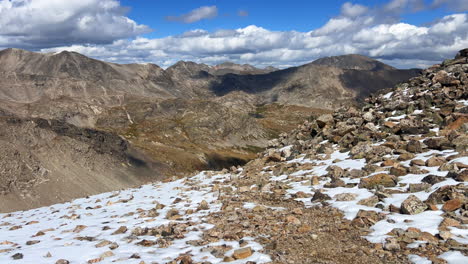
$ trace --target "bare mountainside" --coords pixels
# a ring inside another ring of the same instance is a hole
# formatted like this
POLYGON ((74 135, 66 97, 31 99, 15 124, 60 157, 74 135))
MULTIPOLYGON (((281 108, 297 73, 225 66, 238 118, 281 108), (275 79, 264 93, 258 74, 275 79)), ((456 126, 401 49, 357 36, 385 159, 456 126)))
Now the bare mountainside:
MULTIPOLYGON (((215 66, 181 61, 165 70, 154 64, 115 64, 92 59, 74 52, 65 52, 44 54, 15 49, 0 50, 0 111, 5 125, 0 129, 0 144, 6 153, 0 165, 0 188, 11 200, 21 197, 24 201, 17 206, 28 204, 27 199, 34 199, 36 206, 109 190, 132 186, 165 175, 183 175, 188 172, 205 169, 218 169, 245 163, 266 147, 269 140, 296 127, 302 120, 328 112, 341 105, 356 104, 359 99, 376 90, 388 88, 417 74, 418 70, 397 70, 389 66, 368 68, 359 65, 379 62, 363 57, 343 56, 341 61, 350 60, 346 65, 356 64, 356 67, 311 64, 280 70, 271 68, 259 69, 252 66, 226 63, 215 66), (107 138, 119 139, 126 148, 102 152, 96 151, 92 142, 113 145, 107 138), (58 124, 76 132, 69 134, 51 129, 58 124), (58 194, 54 196, 47 192, 52 185, 58 194), (28 148, 32 141, 39 147, 28 148), (37 124, 53 124, 44 128, 37 124), (78 180, 69 175, 81 175, 78 180), (13 155, 18 148, 24 151, 13 155), (47 137, 39 136, 46 133, 47 137)), ((4 210, 11 208, 6 202, 4 210)))

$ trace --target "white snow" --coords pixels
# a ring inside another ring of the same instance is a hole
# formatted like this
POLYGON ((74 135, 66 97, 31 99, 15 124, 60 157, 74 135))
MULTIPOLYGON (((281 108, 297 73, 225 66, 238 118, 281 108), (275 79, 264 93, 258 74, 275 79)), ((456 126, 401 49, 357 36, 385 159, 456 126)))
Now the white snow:
POLYGON ((390 99, 390 98, 393 94, 393 92, 390 92, 386 94, 381 97, 385 99, 390 99))
POLYGON ((450 264, 464 264, 468 263, 468 257, 463 255, 461 252, 457 251, 449 251, 440 255, 439 257, 445 260, 450 264))
POLYGON ((426 258, 416 255, 409 255, 409 260, 416 264, 432 264, 432 261, 431 261, 426 258))
MULTIPOLYGON (((99 248, 94 247, 101 241, 106 240, 118 243, 119 247, 113 250, 114 256, 108 257, 98 263, 111 263, 115 261, 122 263, 159 262, 167 262, 185 253, 192 255, 192 259, 197 262, 208 261, 214 263, 221 263, 223 258, 217 258, 207 251, 202 251, 204 247, 216 245, 216 243, 209 244, 204 246, 194 246, 186 243, 189 241, 200 240, 203 231, 214 227, 205 223, 205 219, 210 213, 220 211, 221 205, 217 200, 218 193, 212 190, 215 182, 222 182, 230 177, 229 173, 210 176, 205 173, 201 173, 193 177, 166 183, 157 183, 111 193, 105 193, 62 204, 9 214, 0 214, 0 263, 12 263, 11 256, 17 253, 22 253, 25 257, 20 260, 15 260, 14 263, 54 263, 59 259, 66 259, 73 263, 85 263, 89 260, 100 257, 103 253, 110 250, 107 246, 99 248), (130 234, 135 227, 156 227, 166 225, 170 223, 193 223, 188 228, 188 232, 183 237, 173 240, 171 245, 166 248, 157 246, 145 247, 135 244, 143 239, 154 240, 159 238, 152 236, 140 236, 136 239, 131 239, 130 234), (164 208, 158 210, 159 216, 151 217, 138 214, 154 208, 157 203, 164 204, 164 208), (166 220, 166 213, 172 209, 176 209, 181 216, 181 220, 166 220), (113 235, 111 234, 121 226, 125 226, 129 229, 125 234, 113 235), (207 201, 209 205, 209 210, 195 210, 203 200, 207 201), (95 238, 93 242, 76 240, 76 238, 88 236, 95 238), (38 244, 27 246, 26 242, 32 240, 41 240, 38 244), (78 233, 72 231, 79 225, 87 226, 78 233), (140 259, 128 258, 135 253, 140 254, 140 259), (44 231, 45 235, 32 237, 40 231, 44 231), (13 226, 22 226, 22 228, 10 231, 13 226), (190 209, 195 211, 191 215, 185 212, 190 209), (45 258, 49 251, 52 257, 45 258), (104 226, 108 226, 108 230, 103 230, 104 226), (177 202, 176 198, 183 199, 177 202)), ((230 263, 244 263, 248 261, 254 261, 258 263, 265 263, 270 261, 269 256, 260 253, 261 245, 253 241, 253 238, 243 238, 251 248, 257 251, 251 257, 230 263)), ((232 246, 234 250, 240 248, 239 242, 223 242, 232 246)))
MULTIPOLYGON (((312 163, 316 165, 309 170, 301 170, 288 175, 271 176, 270 181, 281 181, 289 185, 286 196, 290 197, 297 192, 302 192, 312 195, 319 190, 333 198, 328 201, 333 207, 340 209, 343 213, 346 219, 352 220, 360 210, 375 211, 384 213, 386 217, 372 226, 371 231, 366 237, 371 243, 384 243, 388 233, 395 228, 407 229, 412 227, 434 235, 439 233, 438 227, 443 219, 441 210, 433 211, 427 211, 414 215, 409 215, 384 211, 378 208, 359 205, 358 202, 373 195, 370 191, 356 186, 351 188, 347 187, 328 188, 324 186, 330 179, 321 179, 318 185, 310 185, 312 176, 323 176, 327 174, 327 168, 331 165, 335 165, 345 169, 362 169, 366 164, 364 159, 357 160, 351 159, 348 152, 343 153, 336 151, 329 156, 322 155, 322 159, 313 160, 302 157, 289 161, 291 163, 296 162, 300 164, 312 163), (337 201, 332 197, 343 192, 358 195, 353 201, 337 201), (300 180, 293 176, 301 176, 300 180)), ((392 205, 400 207, 402 202, 410 196, 414 195, 423 201, 427 199, 432 192, 445 185, 456 185, 461 183, 450 178, 432 186, 427 192, 407 193, 395 193, 381 202, 384 207, 392 205)), ((398 178, 399 185, 389 189, 406 191, 409 184, 421 183, 423 178, 429 175, 446 176, 448 171, 440 171, 438 167, 431 167, 420 166, 429 172, 422 174, 408 174, 398 178)), ((444 157, 459 154, 452 150, 439 151, 435 150, 430 150, 416 155, 415 159, 420 159, 424 161, 435 155, 444 157)), ((468 244, 468 230, 464 224, 464 228, 451 228, 453 239, 464 244, 468 244)), ((468 263, 462 257, 460 252, 456 251, 442 255, 450 264, 461 263, 468 263)), ((411 255, 410 260, 415 263, 430 263, 430 261, 417 255, 411 255)), ((296 198, 295 200, 303 202, 304 206, 308 207, 321 204, 311 202, 311 198, 296 198)), ((461 157, 449 161, 468 164, 468 157, 461 157)), ((360 179, 343 178, 339 178, 346 183, 359 183, 360 179)), ((420 241, 409 245, 410 249, 422 246, 427 242, 420 241)), ((406 115, 387 118, 396 120, 407 117, 406 115)), ((405 166, 410 166, 410 160, 401 162, 405 166)), ((387 155, 388 158, 397 159, 397 155, 387 155)), ((385 142, 376 142, 372 145, 380 145, 385 142)), ((383 173, 378 171, 369 175, 383 173)), ((339 149, 335 144, 332 148, 339 149)))

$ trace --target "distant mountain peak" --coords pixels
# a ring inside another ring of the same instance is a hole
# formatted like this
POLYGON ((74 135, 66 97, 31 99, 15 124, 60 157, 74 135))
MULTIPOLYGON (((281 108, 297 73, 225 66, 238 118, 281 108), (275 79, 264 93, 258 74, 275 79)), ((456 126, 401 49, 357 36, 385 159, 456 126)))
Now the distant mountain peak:
POLYGON ((349 54, 347 55, 333 56, 321 58, 314 61, 310 64, 318 65, 334 67, 343 69, 358 70, 368 70, 372 71, 385 70, 395 70, 395 68, 379 61, 362 55, 356 54, 349 54))

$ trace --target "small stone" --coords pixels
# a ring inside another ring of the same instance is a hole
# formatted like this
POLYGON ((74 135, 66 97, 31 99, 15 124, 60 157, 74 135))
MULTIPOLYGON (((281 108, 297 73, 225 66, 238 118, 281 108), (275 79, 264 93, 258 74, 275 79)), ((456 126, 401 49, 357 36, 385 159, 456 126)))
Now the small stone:
POLYGON ((460 226, 460 222, 454 219, 445 217, 444 219, 439 226, 439 230, 448 230, 448 227, 456 227, 460 226))
POLYGON ((358 194, 352 193, 339 193, 341 194, 336 194, 333 198, 337 201, 351 201, 355 200, 358 196, 358 194))
POLYGON ((311 180, 311 184, 314 185, 319 185, 320 184, 319 179, 319 177, 317 176, 313 176, 311 180))
POLYGON ((374 195, 368 198, 363 199, 358 202, 359 205, 362 205, 372 207, 379 202, 379 200, 377 196, 374 195))
POLYGON ((446 240, 452 237, 452 233, 451 235, 450 231, 439 231, 439 236, 444 240, 446 240))
POLYGON ((433 175, 427 175, 429 176, 425 176, 422 180, 422 182, 427 183, 431 185, 433 185, 443 181, 446 180, 445 177, 433 175))
POLYGON ((32 245, 40 243, 40 241, 38 240, 34 240, 30 241, 28 241, 27 240, 26 245, 32 245))
POLYGON ((468 180, 468 169, 463 170, 462 172, 458 173, 456 177, 455 176, 455 180, 459 181, 460 182, 467 182, 468 180))
POLYGON ((113 250, 118 248, 120 246, 118 244, 114 242, 115 243, 111 243, 109 246, 109 249, 113 250))
POLYGON ((442 210, 446 212, 451 212, 456 210, 462 207, 462 202, 458 199, 453 199, 444 203, 442 210))
POLYGON ((205 200, 203 200, 199 205, 197 209, 198 211, 203 210, 207 210, 209 209, 209 205, 207 201, 205 200))
POLYGON ((425 162, 423 160, 417 159, 413 159, 412 161, 411 159, 410 165, 425 166, 425 162))
POLYGON ((397 166, 393 166, 390 170, 390 174, 397 176, 402 176, 407 175, 408 171, 408 169, 400 165, 395 165, 397 166))
POLYGON ((292 210, 293 214, 299 215, 303 215, 303 210, 302 212, 301 208, 295 208, 292 210))
POLYGON ((77 225, 73 231, 75 233, 79 233, 84 230, 87 226, 83 225, 77 225))
POLYGON ((392 237, 389 238, 388 237, 384 246, 384 249, 390 251, 397 251, 401 249, 399 244, 396 238, 392 237))
POLYGON ((111 244, 113 242, 111 242, 107 240, 104 240, 95 245, 96 248, 98 248, 106 246, 111 244))
POLYGON ((430 190, 431 186, 431 184, 425 183, 419 183, 415 184, 409 184, 409 192, 413 193, 417 192, 426 191, 430 190))
POLYGON ((114 232, 111 234, 114 235, 123 234, 127 232, 127 230, 128 230, 126 226, 122 226, 120 227, 114 232))
POLYGON ((253 253, 251 248, 249 247, 245 247, 247 248, 243 248, 235 250, 233 254, 233 258, 237 260, 240 259, 244 259, 250 257, 253 253))
POLYGON ((23 257, 24 257, 22 253, 17 253, 15 254, 11 257, 15 260, 23 259, 23 257))
POLYGON ((193 262, 192 258, 190 256, 186 255, 182 256, 181 256, 176 259, 177 263, 178 264, 192 264, 193 262))
POLYGON ((63 259, 58 259, 60 260, 57 260, 55 264, 69 264, 71 263, 67 260, 63 259))
POLYGON ((318 190, 314 193, 314 195, 311 200, 313 202, 317 202, 322 201, 331 200, 331 197, 329 195, 325 194, 318 190))
POLYGON ((155 245, 158 243, 155 241, 149 240, 143 239, 145 240, 141 240, 141 241, 135 244, 146 247, 150 247, 155 245))
POLYGON ((426 210, 427 209, 427 205, 425 204, 418 198, 414 195, 410 195, 406 200, 402 202, 401 207, 401 212, 405 214, 409 214, 411 215, 418 214, 426 210))
POLYGON ((383 125, 389 128, 393 128, 398 125, 396 124, 398 123, 395 123, 390 121, 386 121, 382 124, 385 124, 383 125))
POLYGON ((414 154, 410 153, 404 153, 402 154, 398 157, 399 162, 400 161, 405 161, 413 159, 415 156, 414 154))
POLYGON ((390 160, 386 160, 382 162, 382 166, 386 167, 391 166, 393 166, 396 162, 394 160, 388 159, 390 160))
POLYGON ((286 217, 286 221, 287 223, 291 223, 295 225, 300 225, 301 223, 301 221, 297 218, 291 215, 290 215, 286 217))
POLYGON ((426 162, 426 166, 431 167, 435 167, 443 165, 445 163, 445 159, 440 157, 433 157, 429 158, 426 162))
POLYGON ((300 225, 302 226, 298 228, 298 232, 301 233, 307 233, 311 231, 312 229, 313 228, 309 225, 300 225))
POLYGON ((332 115, 330 114, 326 114, 319 116, 316 120, 317 125, 321 128, 325 127, 327 124, 331 124, 334 123, 334 119, 332 115))
POLYGON ((107 251, 103 253, 100 255, 100 258, 104 259, 115 255, 114 254, 112 251, 107 251))
POLYGON ((166 218, 172 220, 175 218, 178 218, 179 216, 179 211, 177 209, 173 208, 173 209, 168 210, 166 214, 166 218))
POLYGON ((406 149, 408 152, 415 153, 421 153, 422 151, 422 146, 420 142, 416 140, 410 140, 407 145, 406 149))
POLYGON ((364 113, 362 117, 363 117, 364 120, 368 122, 372 122, 374 119, 374 117, 372 113, 371 112, 367 112, 365 113, 364 113))
POLYGON ((225 256, 223 259, 223 262, 231 262, 236 260, 234 258, 229 256, 225 256))

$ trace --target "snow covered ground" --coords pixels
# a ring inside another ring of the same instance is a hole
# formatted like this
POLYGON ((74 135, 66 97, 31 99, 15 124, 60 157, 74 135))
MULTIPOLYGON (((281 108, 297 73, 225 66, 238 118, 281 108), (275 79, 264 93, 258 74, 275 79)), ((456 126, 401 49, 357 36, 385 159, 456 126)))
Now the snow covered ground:
MULTIPOLYGON (((78 199, 68 203, 26 211, 0 215, 0 263, 55 263, 62 258, 72 263, 142 263, 166 263, 188 253, 197 262, 208 261, 212 263, 220 263, 224 259, 213 256, 206 248, 225 245, 232 247, 225 255, 230 256, 237 249, 241 248, 238 242, 222 241, 205 245, 199 245, 190 242, 200 240, 203 232, 213 227, 204 221, 209 214, 220 210, 221 206, 217 199, 218 193, 213 187, 229 178, 229 174, 212 175, 203 172, 193 177, 165 183, 156 183, 118 192, 100 194, 88 198, 78 199), (143 235, 136 234, 136 229, 165 230, 168 234, 162 233, 143 235), (22 258, 14 261, 12 256, 21 254, 22 258)), ((251 238, 243 238, 244 243, 243 247, 249 247, 254 250, 253 256, 243 259, 239 259, 229 263, 245 263, 249 261, 264 263, 271 261, 269 257, 257 251, 263 248, 251 238)))
MULTIPOLYGON (((344 187, 326 188, 325 184, 330 182, 330 179, 322 180, 316 185, 310 185, 313 176, 323 176, 328 173, 327 169, 331 164, 346 169, 362 169, 366 164, 365 159, 353 159, 349 156, 349 152, 344 153, 336 151, 327 157, 323 153, 323 159, 312 160, 303 157, 289 161, 290 163, 317 164, 310 170, 299 170, 289 176, 285 174, 271 177, 270 180, 286 182, 291 187, 287 192, 289 197, 298 192, 302 192, 312 195, 318 190, 330 196, 332 200, 328 201, 332 206, 341 210, 349 221, 355 218, 359 210, 374 211, 384 213, 386 218, 375 223, 371 228, 371 233, 365 238, 374 243, 384 243, 388 233, 395 228, 406 230, 411 227, 417 228, 436 236, 439 232, 438 228, 443 219, 441 210, 423 212, 419 214, 412 215, 389 212, 373 207, 357 204, 363 199, 369 198, 374 195, 368 189, 355 187, 344 187), (338 194, 351 194, 354 198, 349 201, 337 201, 338 194), (302 176, 301 180, 297 181, 297 176, 302 176)), ((408 184, 422 183, 424 176, 433 175, 446 177, 447 171, 438 171, 438 167, 420 166, 429 172, 422 174, 408 174, 397 178, 400 185, 386 189, 404 191, 407 192, 390 195, 391 197, 384 199, 383 206, 388 208, 391 204, 399 207, 404 200, 413 195, 424 201, 439 187, 449 185, 456 185, 461 183, 449 178, 434 185, 427 191, 415 192, 411 193, 407 191, 408 184)), ((452 238, 461 243, 468 245, 468 225, 464 224, 457 228, 451 228, 452 238)), ((452 264, 468 263, 468 258, 458 251, 450 251, 439 256, 452 264)), ((445 157, 456 154, 453 150, 441 151, 431 150, 426 152, 417 154, 414 159, 426 160, 434 155, 445 157)), ((428 259, 413 255, 409 259, 417 264, 431 263, 428 259)), ((321 204, 311 202, 311 198, 296 198, 296 200, 303 202, 305 206, 312 206, 321 204)), ((459 162, 468 165, 468 156, 451 160, 450 163, 459 162)), ((339 178, 346 183, 359 183, 360 179, 344 178, 339 178)), ((409 166, 410 160, 401 162, 402 165, 409 166)), ((366 176, 368 177, 386 171, 379 171, 366 176)), ((395 159, 399 156, 387 155, 386 157, 395 159)), ((264 167, 264 172, 268 172, 268 167, 264 167)), ((463 184, 468 185, 465 181, 463 184)))

